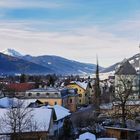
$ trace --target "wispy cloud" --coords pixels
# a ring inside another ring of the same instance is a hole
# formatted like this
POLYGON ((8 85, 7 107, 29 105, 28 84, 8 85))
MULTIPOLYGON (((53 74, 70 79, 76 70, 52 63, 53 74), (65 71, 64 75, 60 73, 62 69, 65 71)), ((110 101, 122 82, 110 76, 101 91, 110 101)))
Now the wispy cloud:
POLYGON ((2 14, 0 20, 0 50, 8 48, 13 48, 22 53, 26 54, 28 53, 32 55, 42 55, 49 54, 62 56, 70 59, 74 59, 80 61, 87 62, 96 63, 95 57, 98 53, 100 61, 100 64, 104 66, 110 65, 125 58, 133 55, 138 52, 138 47, 139 40, 137 35, 140 31, 140 24, 138 7, 139 1, 137 0, 137 4, 134 4, 131 0, 123 5, 121 0, 114 2, 109 0, 109 3, 96 0, 92 1, 85 2, 85 0, 78 1, 72 0, 68 2, 53 0, 55 1, 45 0, 2 0, 0 3, 0 7, 2 10, 2 14))
POLYGON ((61 6, 60 3, 58 3, 50 1, 46 0, 48 1, 38 0, 1 0, 0 3, 0 7, 3 8, 57 8, 61 6))
POLYGON ((72 30, 69 32, 37 32, 27 31, 16 29, 5 28, 0 28, 0 49, 2 50, 7 48, 7 47, 11 48, 15 48, 16 50, 20 51, 25 54, 27 54, 27 52, 32 55, 43 55, 48 54, 57 55, 65 57, 70 59, 74 59, 79 61, 95 63, 96 62, 95 58, 95 54, 98 54, 101 61, 101 65, 110 65, 112 61, 116 62, 119 61, 125 57, 131 56, 131 55, 136 53, 137 51, 137 41, 129 40, 126 38, 121 38, 117 37, 110 33, 99 30, 97 27, 90 27, 86 28, 81 28, 72 30), (130 51, 125 51, 128 50, 130 51))

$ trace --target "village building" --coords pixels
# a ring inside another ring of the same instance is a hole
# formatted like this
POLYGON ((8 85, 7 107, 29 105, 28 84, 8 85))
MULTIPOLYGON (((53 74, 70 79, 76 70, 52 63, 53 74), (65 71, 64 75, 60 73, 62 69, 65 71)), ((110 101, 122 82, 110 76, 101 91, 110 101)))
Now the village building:
MULTIPOLYGON (((55 106, 45 106, 38 108, 32 108, 31 111, 31 115, 32 117, 30 121, 31 121, 31 125, 30 128, 28 127, 21 132, 17 132, 13 134, 9 126, 5 126, 4 130, 2 124, 0 126, 0 138, 2 139, 6 139, 11 138, 14 136, 14 139, 17 135, 17 138, 20 134, 20 140, 27 140, 31 139, 36 140, 50 140, 56 138, 61 135, 63 134, 63 127, 64 119, 70 116, 71 115, 70 110, 58 105, 53 105, 55 106)), ((6 113, 9 111, 9 108, 0 108, 0 119, 4 118, 6 113)), ((25 106, 20 110, 24 109, 25 106)), ((18 98, 17 100, 19 100, 18 98)), ((3 102, 4 104, 4 101, 3 102)))
MULTIPOLYGON (((115 75, 115 91, 117 90, 118 86, 118 85, 122 85, 123 83, 121 82, 126 82, 126 80, 129 82, 133 82, 131 83, 130 84, 132 84, 133 88, 132 86, 133 94, 132 93, 129 97, 130 100, 139 100, 139 85, 138 76, 136 71, 134 67, 130 64, 128 60, 124 60, 118 67, 116 70, 115 75)), ((127 84, 128 85, 129 83, 127 83, 127 84)))
POLYGON ((123 128, 113 127, 105 127, 106 129, 106 135, 109 137, 113 137, 118 139, 119 140, 135 140, 135 136, 136 130, 134 129, 123 128))
POLYGON ((71 112, 75 112, 77 109, 77 101, 78 95, 76 90, 75 89, 67 88, 57 88, 51 87, 47 87, 45 88, 41 88, 28 90, 26 91, 24 99, 36 99, 42 103, 46 105, 51 105, 49 106, 58 105, 68 108, 71 112))
POLYGON ((34 83, 8 83, 10 84, 5 84, 5 85, 2 91, 3 96, 8 97, 14 97, 21 98, 25 96, 26 89, 27 90, 29 90, 35 88, 35 87, 34 83))
POLYGON ((73 81, 71 82, 67 85, 68 88, 72 88, 77 90, 78 96, 78 105, 85 105, 89 104, 89 92, 87 92, 88 83, 86 82, 73 81))

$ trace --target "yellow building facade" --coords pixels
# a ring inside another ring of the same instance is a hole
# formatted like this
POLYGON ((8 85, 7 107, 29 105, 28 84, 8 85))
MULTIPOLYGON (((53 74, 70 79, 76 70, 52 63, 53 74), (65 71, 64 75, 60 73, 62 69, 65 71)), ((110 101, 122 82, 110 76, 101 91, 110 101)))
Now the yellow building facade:
POLYGON ((86 104, 87 100, 85 99, 87 98, 86 95, 86 88, 84 89, 83 87, 76 83, 70 83, 70 84, 66 86, 69 88, 77 89, 78 97, 78 105, 82 105, 86 104))

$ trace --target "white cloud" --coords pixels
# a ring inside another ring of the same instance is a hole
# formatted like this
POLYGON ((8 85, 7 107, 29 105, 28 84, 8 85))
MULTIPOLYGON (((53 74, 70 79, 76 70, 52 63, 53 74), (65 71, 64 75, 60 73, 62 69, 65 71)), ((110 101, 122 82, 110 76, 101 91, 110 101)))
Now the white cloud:
POLYGON ((137 53, 138 49, 137 48, 137 41, 133 40, 130 40, 126 38, 121 38, 117 37, 110 33, 101 31, 96 27, 83 28, 75 29, 72 30, 67 32, 43 32, 27 31, 23 30, 6 28, 0 27, 0 50, 3 50, 7 48, 13 48, 20 52, 25 54, 38 55, 57 55, 76 60, 84 62, 96 63, 95 57, 97 53, 99 56, 100 64, 104 66, 107 66, 113 64, 118 61, 126 57, 132 56, 133 54, 137 53))
POLYGON ((135 14, 131 15, 131 16, 126 18, 126 19, 116 22, 116 24, 111 25, 106 29, 109 30, 111 32, 112 32, 121 37, 125 37, 129 39, 134 39, 138 41, 140 41, 140 11, 136 11, 135 14))
POLYGON ((0 7, 3 8, 57 8, 61 6, 60 4, 55 2, 55 3, 51 1, 50 3, 50 1, 36 0, 0 0, 0 7))

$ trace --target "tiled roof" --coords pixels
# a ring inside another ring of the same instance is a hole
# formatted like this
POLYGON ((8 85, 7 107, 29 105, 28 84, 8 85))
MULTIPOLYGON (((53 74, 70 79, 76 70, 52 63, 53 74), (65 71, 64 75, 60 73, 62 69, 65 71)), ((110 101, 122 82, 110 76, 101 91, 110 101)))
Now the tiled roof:
POLYGON ((12 90, 18 92, 26 92, 24 91, 29 90, 33 88, 34 88, 34 84, 30 83, 11 83, 13 84, 9 84, 5 87, 9 90, 12 90))

